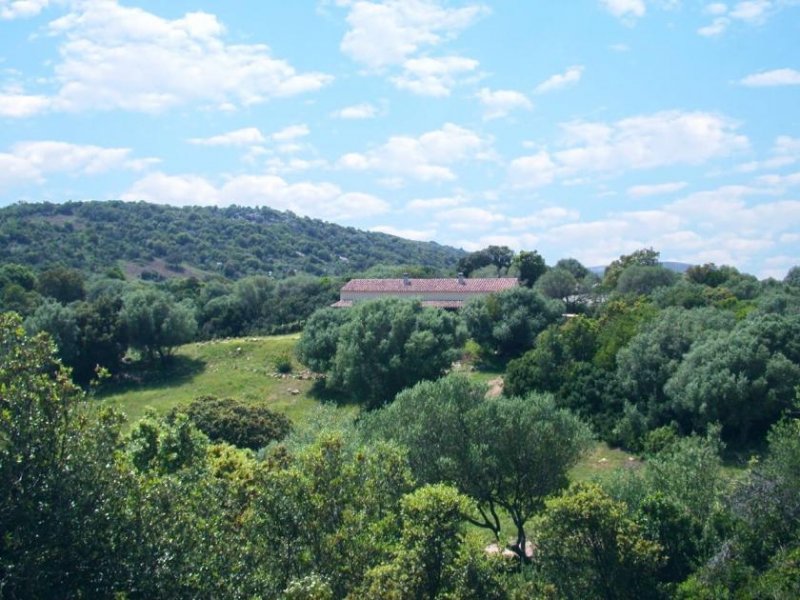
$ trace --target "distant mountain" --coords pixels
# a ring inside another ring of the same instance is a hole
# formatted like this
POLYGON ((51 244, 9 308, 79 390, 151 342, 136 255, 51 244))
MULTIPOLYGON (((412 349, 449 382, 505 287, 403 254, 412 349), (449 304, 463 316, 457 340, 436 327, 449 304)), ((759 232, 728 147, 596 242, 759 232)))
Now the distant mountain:
POLYGON ((0 209, 0 262, 13 262, 40 268, 61 264, 86 271, 100 271, 118 266, 130 276, 153 278, 221 273, 230 278, 256 274, 272 274, 277 277, 300 273, 316 275, 343 275, 363 270, 378 264, 413 264, 439 270, 453 269, 464 251, 430 242, 416 242, 381 233, 367 232, 268 208, 230 207, 180 207, 116 201, 18 204, 0 209))
MULTIPOLYGON (((686 263, 671 261, 665 261, 658 264, 677 273, 684 273, 694 265, 686 263)), ((596 266, 588 268, 590 271, 602 277, 607 266, 596 266)))

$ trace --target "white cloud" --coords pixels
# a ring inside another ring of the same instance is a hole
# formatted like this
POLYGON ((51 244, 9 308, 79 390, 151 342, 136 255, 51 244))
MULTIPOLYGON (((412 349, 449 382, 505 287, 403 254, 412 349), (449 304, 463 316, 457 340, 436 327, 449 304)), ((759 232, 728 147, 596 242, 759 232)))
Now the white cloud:
POLYGON ((49 98, 39 95, 30 95, 22 93, 0 93, 0 117, 22 118, 31 116, 43 112, 49 107, 51 102, 49 98))
POLYGON ((191 138, 189 142, 196 145, 215 146, 250 146, 264 143, 266 139, 259 129, 254 127, 235 130, 227 133, 205 138, 191 138))
POLYGON ((389 205, 384 201, 369 194, 342 191, 336 184, 325 182, 306 182, 290 183, 276 175, 242 175, 231 178, 218 187, 204 178, 194 175, 166 175, 162 173, 153 173, 136 182, 129 191, 121 195, 123 200, 143 200, 165 204, 188 205, 226 205, 235 204, 255 206, 267 206, 280 210, 289 210, 302 215, 335 220, 348 220, 378 215, 388 211, 389 205))
POLYGON ((339 167, 356 170, 379 170, 397 176, 408 177, 423 181, 450 181, 456 179, 456 174, 448 167, 455 163, 480 158, 489 143, 473 131, 447 122, 441 129, 427 132, 416 138, 405 136, 393 136, 385 144, 365 153, 352 153, 343 155, 338 161, 339 167))
POLYGON ((271 138, 276 141, 281 142, 285 142, 295 140, 295 139, 309 135, 310 130, 306 124, 299 124, 297 125, 292 125, 284 128, 272 134, 271 138))
POLYGON ((747 148, 749 143, 747 138, 736 133, 737 124, 722 116, 710 113, 696 112, 668 111, 623 119, 612 124, 576 122, 563 125, 567 139, 577 141, 579 145, 554 153, 555 159, 566 171, 616 171, 651 168, 677 164, 701 164, 713 158, 727 155, 747 148))
POLYGON ((800 71, 788 68, 782 68, 749 75, 740 81, 742 85, 750 87, 766 87, 781 86, 800 85, 800 71))
POLYGON ((775 154, 781 155, 800 156, 800 138, 793 138, 789 136, 779 136, 775 142, 773 150, 775 154))
POLYGON ((508 171, 509 181, 514 187, 540 187, 550 184, 558 177, 573 177, 578 174, 593 172, 614 173, 683 164, 702 164, 714 158, 726 156, 749 147, 749 139, 736 133, 737 124, 719 115, 700 112, 669 111, 627 118, 613 123, 579 121, 562 124, 565 149, 552 152, 544 149, 533 155, 520 157, 511 161, 508 171))
POLYGON ((271 157, 266 162, 266 168, 268 173, 273 174, 286 174, 312 170, 313 169, 325 169, 328 165, 326 161, 321 159, 315 159, 311 160, 295 158, 291 158, 286 160, 278 157, 271 157))
POLYGON ((487 9, 477 4, 468 5, 460 8, 448 8, 433 0, 386 0, 382 2, 362 1, 338 2, 350 9, 346 18, 349 28, 341 43, 341 50, 352 59, 372 69, 379 69, 392 65, 402 64, 422 48, 435 46, 452 37, 475 21, 487 9))
POLYGON ((643 0, 600 0, 603 7, 615 17, 623 19, 633 17, 641 17, 645 15, 646 11, 646 6, 643 0))
POLYGON ((478 61, 458 56, 447 56, 438 58, 426 57, 409 59, 403 63, 403 72, 391 78, 396 87, 419 95, 435 97, 445 97, 450 95, 452 89, 458 82, 461 75, 474 71, 478 66, 478 61))
POLYGON ((575 221, 579 219, 580 215, 578 210, 557 206, 544 208, 524 217, 510 217, 508 220, 510 229, 515 230, 544 229, 569 221, 575 221))
POLYGON ((409 229, 399 228, 389 225, 382 225, 370 228, 370 231, 383 233, 407 239, 419 241, 430 241, 436 236, 436 229, 426 229, 422 230, 418 229, 409 229))
POLYGON ((554 75, 549 78, 537 86, 535 90, 536 94, 542 94, 558 90, 577 84, 580 80, 584 70, 584 66, 571 66, 563 73, 554 75))
POLYGON ((449 229, 458 231, 477 230, 486 230, 492 228, 494 223, 505 221, 505 217, 501 215, 482 208, 472 207, 461 207, 439 212, 436 217, 439 221, 447 223, 449 229))
POLYGON ((635 198, 647 197, 657 195, 662 195, 671 194, 682 190, 689 185, 685 182, 668 182, 670 183, 644 185, 640 185, 629 187, 627 191, 628 196, 635 198))
POLYGON ((706 6, 705 12, 714 17, 710 24, 699 29, 698 34, 705 36, 718 36, 725 32, 732 24, 739 23, 752 26, 761 25, 785 8, 797 4, 797 0, 748 0, 738 2, 730 6, 722 3, 713 3, 706 6))
POLYGON ((34 105, 39 110, 73 111, 118 109, 154 113, 192 103, 198 103, 227 110, 320 89, 333 79, 328 75, 316 72, 298 73, 288 62, 271 57, 268 46, 260 44, 229 44, 224 41, 225 28, 214 15, 200 12, 188 13, 177 19, 166 19, 138 8, 125 7, 112 0, 76 3, 74 11, 49 23, 49 34, 63 39, 59 48, 61 60, 55 65, 53 79, 59 90, 45 102, 37 95, 22 116, 32 114, 34 105))
POLYGON ((478 99, 484 108, 484 119, 489 120, 504 117, 514 110, 519 109, 531 110, 533 106, 529 99, 523 93, 513 90, 491 90, 488 88, 482 88, 476 95, 478 99))
POLYGON ((217 189, 210 183, 202 177, 194 175, 168 175, 159 172, 149 174, 134 183, 131 188, 120 196, 122 200, 131 201, 144 201, 161 204, 168 204, 180 206, 202 206, 217 205, 219 201, 219 194, 217 189))
POLYGON ((411 211, 420 212, 425 212, 458 206, 464 203, 464 199, 456 197, 441 197, 437 198, 417 199, 412 200, 406 204, 406 209, 411 211))
POLYGON ((544 150, 534 155, 526 156, 515 159, 509 164, 509 180, 514 187, 540 187, 548 185, 554 181, 557 171, 557 166, 553 161, 549 153, 544 150))
POLYGON ((11 20, 19 18, 29 18, 37 15, 49 5, 49 0, 0 0, 0 19, 7 20, 11 20))
POLYGON ((0 189, 29 183, 39 184, 45 182, 48 174, 65 173, 73 177, 85 175, 89 176, 120 169, 132 171, 140 171, 158 162, 156 158, 131 158, 132 149, 126 148, 108 148, 91 145, 82 145, 56 141, 24 141, 13 145, 8 153, 0 153, 0 189))
POLYGON ((360 104, 345 107, 336 111, 331 115, 337 118, 349 120, 371 119, 377 116, 377 108, 373 105, 369 103, 362 103, 360 104))

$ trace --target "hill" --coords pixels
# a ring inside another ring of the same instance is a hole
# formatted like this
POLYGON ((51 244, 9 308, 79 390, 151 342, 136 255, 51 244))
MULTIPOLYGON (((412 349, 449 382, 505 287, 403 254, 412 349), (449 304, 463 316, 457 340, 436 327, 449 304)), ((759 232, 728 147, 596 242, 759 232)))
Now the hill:
POLYGON ((93 272, 119 267, 130 276, 157 279, 165 277, 221 273, 230 278, 260 274, 281 277, 301 273, 316 275, 343 275, 361 271, 378 264, 415 264, 435 270, 453 269, 464 251, 430 242, 416 242, 381 233, 366 232, 264 207, 180 207, 116 201, 85 202, 17 204, 0 209, 0 262, 14 262, 40 269, 58 264, 93 272))

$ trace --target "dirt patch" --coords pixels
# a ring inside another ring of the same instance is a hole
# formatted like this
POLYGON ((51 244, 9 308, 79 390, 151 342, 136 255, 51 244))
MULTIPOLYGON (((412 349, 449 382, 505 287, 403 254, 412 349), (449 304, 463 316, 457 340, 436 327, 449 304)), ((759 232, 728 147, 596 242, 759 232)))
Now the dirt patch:
POLYGON ((488 385, 488 390, 486 394, 486 398, 494 398, 498 397, 502 394, 503 390, 504 382, 502 377, 498 377, 489 381, 487 385, 488 385))

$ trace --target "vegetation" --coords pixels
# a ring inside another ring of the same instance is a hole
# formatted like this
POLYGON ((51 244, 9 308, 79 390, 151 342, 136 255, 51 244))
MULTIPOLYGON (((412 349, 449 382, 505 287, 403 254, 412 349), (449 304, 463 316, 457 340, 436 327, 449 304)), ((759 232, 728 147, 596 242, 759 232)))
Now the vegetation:
MULTIPOLYGON (((257 274, 131 282, 111 265, 102 276, 87 276, 78 264, 0 264, 0 300, 11 312, 0 315, 0 593, 3 597, 552 598, 785 598, 798 596, 800 481, 800 292, 793 268, 784 281, 759 281, 728 266, 699 265, 678 276, 662 268, 652 248, 619 257, 599 282, 574 258, 548 269, 538 254, 491 247, 463 258, 474 274, 525 275, 525 287, 471 303, 461 314, 423 308, 418 302, 376 301, 345 310, 324 309, 339 285, 333 278, 278 278, 257 274), (471 373, 475 360, 491 361, 496 369, 488 397, 486 373, 471 373), (329 391, 351 407, 318 407, 329 391), (251 337, 257 333, 302 329, 302 336, 251 337), (229 334, 248 337, 180 344, 229 334), (90 395, 71 382, 86 384, 97 376, 90 395), (505 391, 496 379, 505 367, 505 391), (595 435, 611 446, 594 446, 595 435)), ((90 236, 79 224, 88 205, 76 205, 43 222, 90 236)), ((380 266, 372 272, 395 275, 397 267, 380 266)))

